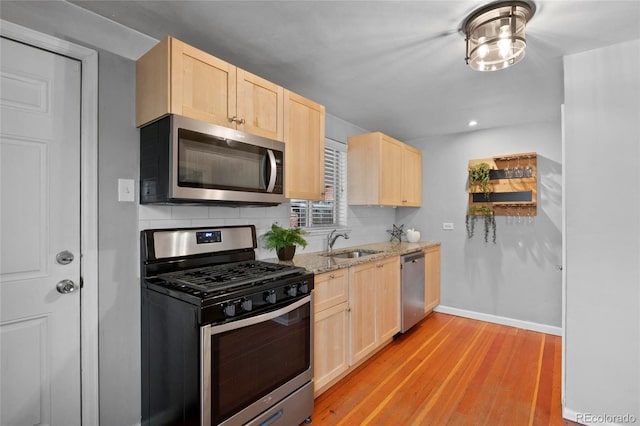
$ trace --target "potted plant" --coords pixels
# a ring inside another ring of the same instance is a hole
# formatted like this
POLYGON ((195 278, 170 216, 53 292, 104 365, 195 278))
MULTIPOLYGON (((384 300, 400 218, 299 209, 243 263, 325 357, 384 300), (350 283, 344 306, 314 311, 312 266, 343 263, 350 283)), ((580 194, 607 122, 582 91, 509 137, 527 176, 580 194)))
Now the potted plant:
POLYGON ((490 164, 482 162, 474 166, 469 167, 469 186, 478 185, 484 194, 484 199, 489 200, 492 192, 490 185, 490 164))
POLYGON ((469 208, 465 221, 467 233, 469 239, 473 237, 475 228, 475 222, 481 215, 484 219, 484 238, 486 244, 488 242, 489 232, 490 228, 492 231, 492 241, 494 245, 496 242, 496 225, 495 216, 493 210, 484 206, 474 206, 469 208))
POLYGON ((308 233, 300 228, 292 228, 286 229, 281 227, 276 224, 273 224, 270 230, 265 233, 262 237, 264 243, 264 247, 268 249, 275 249, 278 257, 281 260, 291 260, 295 254, 296 246, 307 247, 307 241, 302 237, 308 233))

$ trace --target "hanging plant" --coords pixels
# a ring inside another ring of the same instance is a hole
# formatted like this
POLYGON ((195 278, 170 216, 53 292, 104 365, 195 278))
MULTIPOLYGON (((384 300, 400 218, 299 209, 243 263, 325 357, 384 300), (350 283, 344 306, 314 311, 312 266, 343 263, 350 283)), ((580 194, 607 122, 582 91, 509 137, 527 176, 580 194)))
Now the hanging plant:
POLYGON ((489 201, 492 192, 490 185, 490 164, 482 162, 474 166, 469 167, 469 186, 478 185, 484 194, 484 198, 489 201))
POLYGON ((496 242, 496 225, 495 216, 493 210, 484 206, 474 206, 469 208, 465 221, 466 225, 467 235, 470 240, 473 237, 475 229, 475 222, 479 217, 483 217, 484 221, 484 240, 487 244, 489 236, 489 231, 492 230, 492 241, 494 245, 496 242))

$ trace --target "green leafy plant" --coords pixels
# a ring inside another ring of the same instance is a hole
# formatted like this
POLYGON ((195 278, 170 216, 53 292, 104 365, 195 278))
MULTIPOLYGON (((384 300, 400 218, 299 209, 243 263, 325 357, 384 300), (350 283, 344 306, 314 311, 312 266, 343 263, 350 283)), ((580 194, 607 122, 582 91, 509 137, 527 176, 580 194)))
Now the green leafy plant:
POLYGON ((474 166, 469 167, 469 186, 478 185, 484 194, 484 199, 489 200, 492 192, 490 185, 490 164, 482 162, 474 166))
POLYGON ((307 242, 302 236, 309 234, 300 228, 292 228, 286 229, 281 227, 276 224, 273 224, 270 230, 265 233, 262 237, 264 243, 264 247, 268 249, 273 249, 277 250, 289 246, 300 246, 304 248, 307 246, 307 242))
POLYGON ((473 237, 475 229, 475 222, 479 217, 483 217, 484 221, 484 240, 486 244, 488 241, 489 233, 492 229, 492 241, 494 245, 496 242, 496 224, 494 212, 492 209, 484 206, 474 206, 469 208, 465 221, 466 225, 467 235, 470 240, 473 237))

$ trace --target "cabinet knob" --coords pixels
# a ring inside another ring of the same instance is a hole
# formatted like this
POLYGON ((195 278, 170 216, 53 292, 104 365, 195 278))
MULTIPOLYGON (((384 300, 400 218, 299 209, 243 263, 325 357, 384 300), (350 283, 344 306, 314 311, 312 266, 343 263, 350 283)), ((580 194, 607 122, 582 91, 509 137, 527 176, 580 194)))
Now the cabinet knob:
POLYGON ((330 274, 329 277, 330 279, 334 279, 335 277, 335 275, 334 274, 330 274))

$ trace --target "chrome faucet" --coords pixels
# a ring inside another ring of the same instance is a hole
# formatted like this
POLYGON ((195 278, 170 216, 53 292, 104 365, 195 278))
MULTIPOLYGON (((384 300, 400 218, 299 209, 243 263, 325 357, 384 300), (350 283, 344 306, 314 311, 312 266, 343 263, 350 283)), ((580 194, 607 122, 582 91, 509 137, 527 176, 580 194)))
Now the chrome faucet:
POLYGON ((349 235, 345 232, 336 234, 337 229, 333 229, 329 234, 327 238, 327 250, 329 253, 332 249, 334 244, 338 237, 342 237, 346 239, 349 239, 349 235))

